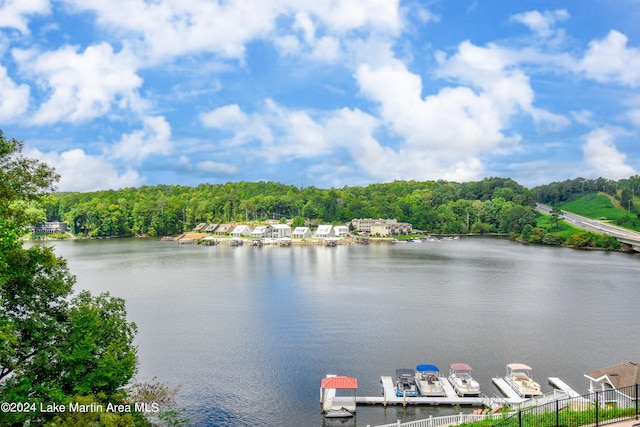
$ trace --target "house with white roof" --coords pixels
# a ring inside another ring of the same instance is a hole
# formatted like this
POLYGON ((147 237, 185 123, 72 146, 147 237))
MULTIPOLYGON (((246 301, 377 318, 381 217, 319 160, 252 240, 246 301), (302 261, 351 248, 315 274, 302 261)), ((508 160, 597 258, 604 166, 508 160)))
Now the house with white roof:
POLYGON ((334 237, 335 235, 333 228, 333 226, 329 224, 330 225, 319 225, 314 235, 314 237, 321 238, 334 237))
POLYGON ((270 225, 271 229, 271 237, 274 238, 278 238, 291 237, 291 228, 289 225, 285 224, 272 224, 274 225, 270 225))
POLYGON ((231 234, 233 237, 237 237, 239 238, 245 236, 251 236, 253 231, 250 226, 242 224, 236 226, 232 232, 231 234))
POLYGON ((306 238, 310 238, 312 235, 309 227, 296 227, 293 231, 291 237, 294 238, 302 239, 306 238))
POLYGON ((261 226, 256 226, 251 235, 252 238, 261 238, 272 237, 270 236, 271 230, 271 226, 269 225, 259 225, 261 226))
POLYGON ((347 236, 349 232, 349 228, 347 226, 343 225, 333 226, 335 236, 338 237, 342 237, 347 236))

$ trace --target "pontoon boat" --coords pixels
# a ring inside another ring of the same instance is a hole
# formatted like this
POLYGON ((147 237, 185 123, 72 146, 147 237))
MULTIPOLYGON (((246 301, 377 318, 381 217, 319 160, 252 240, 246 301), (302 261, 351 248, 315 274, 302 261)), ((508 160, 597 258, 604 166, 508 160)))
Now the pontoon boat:
POLYGON ((438 367, 434 365, 425 364, 416 366, 417 373, 416 373, 415 377, 419 392, 423 396, 446 396, 442 382, 443 378, 440 376, 440 372, 438 367))
POLYGON ((507 364, 507 374, 504 379, 521 397, 528 398, 541 395, 540 386, 532 378, 532 368, 526 364, 516 363, 507 364))
POLYGON ((461 397, 465 397, 480 396, 480 387, 478 382, 471 377, 472 369, 468 364, 462 363, 454 363, 449 365, 450 369, 448 379, 456 392, 461 397))

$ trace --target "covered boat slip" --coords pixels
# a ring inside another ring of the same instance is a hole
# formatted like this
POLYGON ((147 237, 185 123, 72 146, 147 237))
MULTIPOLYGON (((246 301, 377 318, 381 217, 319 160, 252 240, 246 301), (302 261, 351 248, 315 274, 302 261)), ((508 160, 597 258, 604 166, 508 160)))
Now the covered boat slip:
MULTIPOLYGON (((503 378, 493 378, 493 381, 497 388, 503 393, 504 397, 481 395, 483 396, 464 397, 458 396, 453 387, 448 381, 442 381, 446 396, 440 397, 430 396, 408 397, 396 397, 394 379, 390 376, 383 376, 380 381, 382 386, 383 391, 382 396, 356 396, 356 403, 360 405, 433 405, 456 406, 485 406, 493 408, 497 406, 515 405, 519 405, 530 400, 519 396, 503 378)), ((550 383, 559 388, 560 392, 564 392, 563 395, 577 393, 563 382, 564 387, 558 387, 558 379, 554 378, 555 382, 550 377, 550 383)))
POLYGON ((351 377, 332 375, 328 375, 322 380, 320 392, 320 401, 323 414, 328 418, 338 418, 351 417, 356 411, 356 403, 357 379, 351 377))
POLYGON ((446 396, 438 397, 429 396, 429 397, 420 396, 416 397, 397 397, 393 378, 389 376, 382 376, 381 381, 383 392, 383 396, 373 396, 369 397, 361 396, 356 397, 357 404, 368 405, 447 405, 454 406, 458 405, 483 406, 486 400, 481 397, 462 397, 458 396, 451 385, 446 381, 442 381, 445 391, 446 396))

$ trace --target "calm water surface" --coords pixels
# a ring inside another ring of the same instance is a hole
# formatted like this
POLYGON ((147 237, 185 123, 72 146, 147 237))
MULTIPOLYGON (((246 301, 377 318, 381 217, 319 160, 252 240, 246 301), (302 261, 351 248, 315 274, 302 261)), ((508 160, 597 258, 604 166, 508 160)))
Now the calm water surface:
MULTIPOLYGON (((104 291, 126 299, 129 317, 139 327, 140 380, 158 379, 180 388, 179 402, 198 426, 322 426, 318 389, 323 376, 331 373, 358 377, 358 395, 380 396, 380 376, 394 374, 396 368, 412 368, 421 363, 437 364, 445 373, 452 362, 469 362, 486 395, 498 394, 490 379, 504 373, 507 362, 529 363, 545 391, 551 390, 545 378, 558 375, 581 393, 589 388, 584 372, 628 361, 640 361, 640 341, 637 334, 640 303, 640 255, 578 251, 569 249, 522 245, 504 240, 465 238, 458 241, 388 245, 321 247, 240 247, 183 245, 151 239, 122 239, 55 242, 56 252, 67 259, 78 280, 76 287, 98 293, 104 291)), ((359 407, 356 419, 346 425, 367 426, 459 412, 460 408, 432 407, 359 407)))

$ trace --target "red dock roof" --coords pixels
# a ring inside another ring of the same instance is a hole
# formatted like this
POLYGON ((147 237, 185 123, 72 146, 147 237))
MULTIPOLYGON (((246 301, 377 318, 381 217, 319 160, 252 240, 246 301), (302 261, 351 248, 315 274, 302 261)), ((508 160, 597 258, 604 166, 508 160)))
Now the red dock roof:
POLYGON ((357 379, 355 378, 343 376, 337 376, 333 377, 323 378, 321 385, 321 389, 357 389, 357 379))

